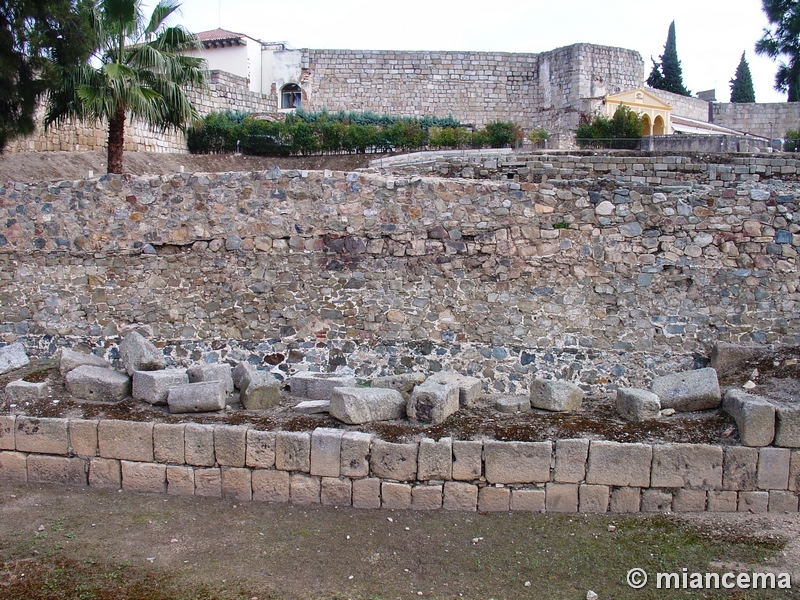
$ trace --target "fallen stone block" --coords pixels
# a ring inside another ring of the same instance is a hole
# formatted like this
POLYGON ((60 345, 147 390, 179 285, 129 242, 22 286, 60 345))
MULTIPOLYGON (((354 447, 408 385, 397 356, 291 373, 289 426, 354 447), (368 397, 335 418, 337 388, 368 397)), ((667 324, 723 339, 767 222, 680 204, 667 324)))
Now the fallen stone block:
POLYGON ((460 389, 455 382, 432 381, 430 378, 414 389, 408 401, 406 408, 406 413, 410 420, 425 423, 437 424, 443 421, 449 416, 458 411, 460 404, 460 389))
POLYGON ((374 378, 371 383, 371 387, 376 388, 383 388, 394 389, 400 392, 406 400, 407 400, 415 387, 425 381, 425 376, 421 373, 406 373, 401 374, 374 378))
POLYGON ((662 408, 672 408, 680 412, 688 412, 718 408, 721 403, 721 394, 716 372, 712 367, 671 374, 654 379, 651 385, 651 391, 659 397, 662 408))
POLYGON ((281 385, 272 374, 265 371, 251 371, 244 374, 240 381, 240 398, 243 405, 246 410, 258 410, 271 408, 279 404, 280 396, 280 391, 281 385))
POLYGON ((512 414, 529 411, 531 408, 530 398, 525 396, 505 396, 498 398, 495 402, 495 409, 499 412, 507 414, 512 414))
POLYGON ((233 368, 231 373, 233 384, 236 389, 243 389, 241 383, 246 374, 256 371, 256 367, 248 362, 240 362, 237 366, 233 368))
POLYGON ((132 376, 135 371, 151 371, 163 369, 166 367, 165 359, 160 351, 156 348, 154 344, 135 331, 131 331, 124 338, 119 346, 120 357, 127 373, 132 376))
POLYGON ((225 388, 218 381, 211 381, 185 384, 173 387, 168 392, 167 401, 171 413, 210 412, 224 409, 226 404, 225 388))
POLYGON ((330 402, 329 400, 311 400, 309 401, 301 401, 292 408, 293 411, 303 414, 316 414, 329 412, 330 402))
POLYGON ((634 388, 621 388, 617 389, 616 406, 618 415, 626 420, 636 422, 658 418, 660 414, 661 406, 659 398, 656 394, 648 391, 634 388))
POLYGON ((59 371, 62 376, 66 376, 71 371, 80 366, 86 365, 106 368, 110 369, 111 365, 107 361, 100 357, 93 354, 84 353, 75 351, 63 347, 60 354, 59 365, 59 371))
POLYGON ((233 392, 234 388, 230 365, 223 364, 202 364, 193 366, 186 370, 190 383, 211 382, 222 382, 224 392, 228 393, 233 392))
POLYGON ((403 418, 406 407, 406 401, 398 390, 381 388, 337 387, 332 390, 329 409, 331 416, 349 424, 358 424, 376 421, 382 421, 403 418))
POLYGON ((530 392, 530 403, 532 407, 555 412, 572 412, 580 409, 584 393, 577 385, 566 381, 537 379, 532 382, 530 392))
POLYGON ((0 348, 0 375, 4 374, 13 370, 26 366, 30 361, 22 344, 18 342, 0 348))
POLYGON ((334 373, 324 373, 304 371, 296 374, 290 377, 289 382, 292 395, 298 396, 314 400, 330 400, 332 396, 334 388, 340 387, 351 388, 356 385, 355 377, 351 375, 345 375, 334 373))
POLYGON ((75 368, 66 375, 66 386, 69 393, 77 399, 90 400, 105 402, 118 402, 130 396, 131 392, 131 378, 122 373, 101 367, 85 365, 75 368))
POLYGON ((173 387, 189 383, 189 380, 185 370, 181 369, 167 369, 155 371, 135 371, 133 375, 133 399, 142 400, 154 405, 162 405, 167 404, 167 398, 169 390, 173 387))
POLYGON ((6 394, 8 399, 14 402, 29 402, 41 399, 47 398, 50 391, 50 386, 47 381, 37 382, 29 382, 19 379, 8 383, 5 388, 6 394))
POLYGON ((710 367, 715 369, 719 378, 725 378, 736 376, 747 378, 754 367, 760 362, 771 355, 772 351, 764 346, 738 344, 726 342, 718 342, 712 351, 710 367))
POLYGON ((465 376, 451 371, 441 371, 429 377, 427 381, 443 384, 454 384, 458 387, 459 393, 459 400, 460 406, 468 407, 473 406, 482 393, 482 384, 481 380, 474 377, 465 376))
POLYGON ((742 445, 754 447, 767 446, 771 444, 775 436, 776 413, 775 406, 762 397, 745 392, 739 389, 730 389, 725 395, 723 403, 723 410, 732 416, 736 423, 742 445))
POLYGON ((775 402, 776 416, 776 425, 774 443, 777 446, 788 448, 800 448, 800 403, 779 402, 775 402))

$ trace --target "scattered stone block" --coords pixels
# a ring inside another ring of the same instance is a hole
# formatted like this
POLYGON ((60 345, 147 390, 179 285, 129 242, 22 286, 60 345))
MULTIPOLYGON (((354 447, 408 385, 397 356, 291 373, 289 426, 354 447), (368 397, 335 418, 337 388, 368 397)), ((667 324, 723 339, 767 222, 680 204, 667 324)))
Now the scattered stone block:
POLYGON ((648 391, 634 388, 619 388, 617 391, 616 402, 616 407, 618 415, 627 421, 639 422, 652 419, 656 419, 660 416, 661 406, 659 398, 656 394, 648 391))
POLYGON ((738 512, 759 513, 765 513, 768 511, 769 497, 769 492, 763 491, 749 491, 745 492, 739 492, 738 508, 738 512))
POLYGON ((452 471, 452 478, 461 481, 474 481, 479 479, 482 474, 482 464, 483 442, 479 440, 475 441, 465 441, 457 440, 452 443, 453 460, 452 471))
POLYGON ((275 407, 279 404, 281 384, 270 373, 263 371, 252 371, 245 374, 240 381, 241 388, 240 398, 244 408, 247 410, 261 410, 275 407))
POLYGON ((550 478, 550 469, 552 449, 551 441, 541 442, 503 442, 486 440, 484 444, 485 476, 488 483, 525 483, 548 482, 550 478))
POLYGON ((353 508, 366 509, 371 509, 380 508, 381 504, 381 483, 380 479, 374 478, 367 478, 352 481, 353 491, 352 504, 353 508))
POLYGON ((306 473, 310 472, 310 457, 311 437, 309 433, 305 432, 299 432, 279 431, 276 435, 276 469, 286 471, 298 471, 306 473))
POLYGON ((433 381, 429 378, 422 384, 415 387, 408 401, 406 408, 406 413, 409 419, 416 422, 435 424, 440 423, 459 410, 460 387, 454 382, 433 381))
POLYGON ((788 486, 790 469, 791 451, 785 448, 766 447, 759 449, 759 453, 757 485, 760 490, 787 490, 788 486))
POLYGON ((130 396, 131 392, 131 382, 128 376, 119 372, 100 367, 86 365, 75 368, 66 375, 66 386, 69 393, 76 398, 84 400, 90 400, 104 402, 118 402, 130 396))
POLYGON ((653 453, 651 483, 651 487, 674 488, 685 488, 716 489, 721 487, 723 470, 723 449, 719 446, 696 444, 688 444, 672 443, 653 446, 653 453))
POLYGON ((648 489, 644 489, 642 493, 641 504, 641 512, 654 512, 659 513, 670 512, 672 509, 672 495, 669 491, 653 488, 648 489))
POLYGON ((30 361, 27 355, 24 346, 18 342, 0 348, 0 375, 26 366, 30 361))
POLYGON ((672 509, 675 512, 704 512, 706 509, 706 496, 707 492, 704 490, 681 488, 676 490, 673 496, 672 509))
POLYGON ((241 390, 245 387, 242 383, 243 378, 249 373, 255 372, 258 369, 253 365, 245 361, 237 364, 232 370, 231 375, 234 388, 241 390))
POLYGON ((776 402, 776 425, 774 443, 777 446, 788 448, 800 448, 800 404, 796 400, 794 403, 784 402, 776 402))
POLYGON ((314 400, 331 400, 332 395, 334 388, 339 387, 350 388, 355 387, 356 383, 355 377, 351 375, 332 373, 324 373, 303 371, 290 376, 289 383, 292 395, 314 400))
POLYGON ((586 483, 623 487, 649 487, 652 456, 652 447, 647 444, 632 444, 607 441, 592 441, 590 445, 586 483))
POLYGON ((771 512, 798 513, 798 496, 793 492, 781 490, 770 490, 769 495, 768 511, 771 512))
POLYGON ((27 455, 23 453, 11 451, 0 451, 0 481, 15 482, 27 482, 27 466, 26 461, 27 455))
POLYGON ((581 482, 585 479, 586 469, 586 465, 589 449, 589 439, 557 439, 555 445, 555 467, 553 481, 560 483, 577 483, 581 482))
POLYGON ((262 469, 259 469, 252 472, 252 479, 253 501, 286 503, 289 501, 290 493, 290 476, 288 472, 262 469))
POLYGON ((166 469, 167 485, 167 494, 179 496, 192 496, 195 492, 194 470, 191 466, 175 465, 167 465, 166 469))
POLYGON ((101 420, 97 426, 99 457, 140 462, 152 462, 154 458, 153 451, 153 432, 154 422, 143 422, 116 420, 101 420))
POLYGON ((227 498, 232 498, 239 501, 249 501, 252 499, 251 476, 251 472, 248 468, 230 467, 225 466, 221 468, 221 489, 222 497, 227 498))
POLYGON ((210 412, 222 410, 226 407, 226 397, 224 387, 220 381, 209 381, 183 384, 170 388, 167 397, 170 413, 187 413, 210 412))
POLYGON ((177 464, 183 464, 185 460, 185 439, 184 434, 185 428, 185 424, 175 424, 155 423, 153 430, 154 459, 158 462, 177 464))
POLYGON ((377 421, 382 421, 402 418, 405 414, 406 402, 398 390, 381 388, 337 387, 331 390, 329 412, 333 417, 348 424, 359 424, 377 421))
POLYGON ((195 468, 195 495, 207 497, 222 497, 222 492, 221 473, 219 468, 195 468))
POLYGON ((0 415, 0 450, 15 450, 15 425, 16 415, 0 415))
POLYGON ((340 458, 340 474, 345 477, 351 477, 356 478, 369 476, 369 460, 370 448, 372 440, 372 435, 367 433, 352 431, 348 431, 343 434, 341 439, 340 458))
POLYGON ((499 412, 507 414, 512 414, 529 411, 531 407, 530 398, 525 396, 503 396, 495 400, 495 409, 499 412))
POLYGON ((421 373, 411 373, 407 373, 395 375, 374 378, 371 383, 371 388, 384 388, 397 390, 403 397, 407 401, 415 386, 425 382, 425 376, 421 373))
POLYGON ((120 358, 128 375, 132 375, 136 371, 151 371, 160 370, 166 368, 166 363, 162 353, 156 348, 154 344, 135 331, 131 331, 124 338, 119 346, 120 358))
POLYGON ((738 496, 737 491, 719 491, 709 490, 707 493, 707 508, 708 512, 737 512, 738 496))
POLYGON ((580 409, 584 393, 578 386, 570 382, 557 380, 548 380, 536 379, 531 383, 530 394, 530 404, 534 408, 557 412, 573 412, 580 409))
POLYGON ((122 481, 122 488, 127 491, 158 493, 166 493, 166 466, 162 464, 152 463, 131 462, 123 460, 121 461, 122 481))
POLYGON ((184 446, 185 462, 190 465, 205 467, 211 467, 216 464, 214 442, 214 426, 194 423, 186 423, 184 430, 184 446))
POLYGON ((330 402, 329 400, 312 400, 308 401, 301 401, 292 408, 293 411, 303 414, 314 414, 327 413, 329 412, 330 402))
POLYGON ((747 345, 725 342, 718 342, 712 351, 710 366, 715 369, 719 377, 723 378, 739 374, 748 373, 762 360, 770 355, 770 349, 764 346, 747 345))
POLYGON ((350 506, 352 503, 352 483, 350 479, 337 477, 322 477, 320 498, 322 505, 333 506, 350 506))
POLYGON ((755 490, 757 486, 758 450, 754 448, 734 446, 730 446, 725 449, 725 456, 723 466, 723 489, 737 491, 750 491, 755 490))
POLYGON ((474 512, 477 510, 478 498, 478 486, 466 483, 458 482, 444 482, 444 489, 443 507, 445 510, 464 511, 470 511, 474 512))
POLYGON ((775 406, 762 397, 748 393, 742 390, 733 388, 729 390, 725 395, 723 403, 723 410, 732 416, 737 425, 741 442, 745 446, 757 447, 770 445, 775 437, 775 406))
POLYGON ((28 454, 27 459, 27 482, 32 483, 44 483, 71 486, 87 486, 87 465, 83 459, 33 454, 28 454))
POLYGON ((98 442, 97 429, 99 421, 95 420, 74 419, 69 421, 69 439, 70 453, 80 456, 93 457, 97 455, 98 451, 98 442))
POLYGON ((504 512, 510 510, 511 492, 510 488, 486 486, 478 489, 478 510, 481 512, 504 512))
POLYGON ((417 479, 421 481, 436 480, 448 480, 452 478, 452 438, 441 438, 438 442, 429 438, 425 438, 420 441, 419 445, 417 479))
POLYGON ((45 454, 67 455, 69 447, 68 420, 58 418, 42 418, 20 416, 16 417, 16 449, 21 452, 27 452, 45 454))
POLYGON ((32 402, 42 399, 47 398, 50 392, 50 386, 47 381, 37 382, 29 382, 20 379, 8 383, 5 388, 6 396, 10 402, 20 403, 23 402, 32 402))
POLYGON ((416 477, 417 469, 418 443, 393 443, 375 439, 371 448, 370 467, 373 475, 380 478, 401 481, 413 481, 416 477))
POLYGON ((473 377, 465 376, 455 372, 449 371, 440 371, 430 376, 426 381, 440 384, 441 385, 448 385, 452 384, 458 386, 459 401, 459 405, 463 407, 470 407, 474 405, 482 393, 482 383, 480 379, 473 377))
POLYGON ((214 444, 216 460, 218 465, 230 467, 244 467, 246 460, 246 438, 248 427, 244 426, 216 425, 214 428, 214 444))
POLYGON ((602 514, 607 512, 609 507, 610 491, 610 487, 603 485, 598 485, 584 484, 579 486, 579 510, 581 513, 602 514))
POLYGON ((290 477, 290 502, 297 505, 320 504, 320 488, 321 486, 319 478, 300 473, 293 473, 290 477))
POLYGON ((316 428, 311 435, 310 464, 310 471, 311 475, 338 478, 340 474, 341 448, 343 430, 327 428, 316 428))
POLYGON ((233 392, 234 388, 230 365, 222 363, 220 364, 205 364, 195 365, 186 370, 190 383, 213 382, 222 382, 223 393, 228 393, 233 392))
POLYGON ((74 351, 66 348, 61 349, 59 361, 59 372, 61 376, 65 376, 71 371, 80 366, 92 366, 111 369, 111 365, 104 359, 96 355, 74 351))
POLYGON ((418 485, 413 487, 412 494, 411 508, 415 510, 436 510, 442 508, 443 496, 443 485, 418 485))
POLYGON ((651 391, 659 397, 662 408, 672 408, 680 412, 688 412, 713 409, 719 407, 721 403, 721 394, 716 372, 713 368, 704 368, 700 369, 671 374, 654 379, 651 385, 651 391))
POLYGON ((412 490, 411 485, 407 484, 388 482, 381 483, 381 493, 382 507, 389 509, 398 509, 402 510, 411 508, 411 504, 412 490))
POLYGON ((122 485, 121 465, 119 460, 96 457, 92 457, 89 461, 89 472, 88 477, 89 485, 93 487, 116 489, 121 489, 122 485))
POLYGON ((546 510, 546 495, 544 489, 513 489, 511 495, 511 511, 518 511, 543 512, 546 510))
POLYGON ((189 380, 185 370, 181 369, 167 369, 155 371, 134 371, 132 378, 133 380, 133 398, 139 400, 155 405, 163 405, 167 404, 167 398, 170 389, 177 386, 188 384, 189 380))
POLYGON ((276 432, 248 429, 246 436, 246 466, 253 468, 264 469, 271 469, 275 467, 276 432))
POLYGON ((609 510, 613 513, 636 513, 640 511, 641 495, 641 489, 637 487, 620 487, 612 489, 609 510))
POLYGON ((574 513, 578 510, 579 494, 579 486, 575 484, 546 483, 546 512, 574 513))

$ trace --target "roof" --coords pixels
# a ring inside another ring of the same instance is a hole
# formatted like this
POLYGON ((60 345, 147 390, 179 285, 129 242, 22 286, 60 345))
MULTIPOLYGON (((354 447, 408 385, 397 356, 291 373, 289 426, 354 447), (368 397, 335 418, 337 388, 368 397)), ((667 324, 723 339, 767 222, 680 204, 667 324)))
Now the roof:
POLYGON ((196 35, 205 48, 239 45, 246 44, 244 38, 249 37, 244 34, 232 32, 218 27, 217 29, 201 32, 196 35))
POLYGON ((608 104, 624 104, 630 107, 643 107, 661 110, 671 110, 672 106, 646 90, 639 88, 637 89, 628 91, 612 95, 607 95, 604 101, 608 104))
POLYGON ((697 120, 682 116, 677 116, 673 115, 671 119, 672 130, 677 133, 709 135, 716 134, 733 135, 744 136, 749 134, 711 123, 697 120))

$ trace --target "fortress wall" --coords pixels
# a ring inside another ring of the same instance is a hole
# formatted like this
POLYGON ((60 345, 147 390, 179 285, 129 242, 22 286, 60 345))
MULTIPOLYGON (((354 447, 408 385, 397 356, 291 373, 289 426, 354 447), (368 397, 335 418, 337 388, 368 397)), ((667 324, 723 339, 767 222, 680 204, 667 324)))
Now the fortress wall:
POLYGON ((800 130, 800 103, 765 103, 761 104, 749 103, 713 103, 712 107, 713 115, 713 123, 748 133, 772 139, 783 138, 788 130, 800 130))
POLYGON ((662 90, 647 87, 646 90, 665 102, 669 103, 672 107, 672 114, 676 116, 681 116, 705 122, 709 122, 709 102, 693 97, 689 97, 662 90))

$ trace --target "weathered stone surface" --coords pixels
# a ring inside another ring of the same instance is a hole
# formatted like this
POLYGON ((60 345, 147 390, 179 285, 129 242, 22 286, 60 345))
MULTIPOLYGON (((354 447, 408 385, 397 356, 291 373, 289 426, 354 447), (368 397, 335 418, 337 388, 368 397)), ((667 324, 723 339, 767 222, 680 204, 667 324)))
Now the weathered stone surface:
POLYGON ((311 437, 308 432, 300 432, 278 431, 276 437, 276 467, 278 470, 291 471, 298 471, 306 473, 310 472, 310 459, 311 437))
POLYGON ((452 438, 442 438, 438 441, 429 438, 425 438, 420 441, 419 445, 417 479, 421 481, 436 480, 448 480, 452 478, 452 438))
POLYGON ((755 490, 757 485, 758 451, 756 448, 733 446, 725 448, 725 455, 723 467, 723 489, 737 491, 748 491, 755 490))
POLYGON ((171 388, 189 383, 188 377, 185 370, 181 369, 164 369, 166 370, 148 371, 134 371, 132 378, 133 382, 133 398, 140 400, 156 405, 162 405, 167 404, 168 393, 171 388))
POLYGON ((661 410, 661 404, 658 396, 650 391, 633 388, 620 388, 617 390, 616 405, 618 415, 626 420, 637 422, 658 418, 661 410))
POLYGON ((28 417, 20 415, 16 419, 16 449, 21 452, 27 452, 47 454, 67 455, 69 447, 68 424, 67 419, 53 418, 44 418, 28 417))
POLYGON ((203 364, 195 365, 187 369, 187 373, 190 383, 211 382, 221 382, 223 391, 225 393, 233 392, 234 388, 230 366, 224 363, 216 364, 203 364))
POLYGON ((316 428, 311 435, 310 464, 310 475, 338 478, 340 474, 341 450, 343 430, 327 428, 316 428))
POLYGON ((461 481, 473 481, 479 479, 482 474, 482 462, 483 442, 479 440, 470 441, 466 440, 455 440, 452 444, 453 459, 452 472, 453 479, 461 481))
POLYGON ((23 482, 27 482, 27 465, 26 463, 27 455, 23 453, 11 451, 0 451, 0 481, 23 482))
POLYGON ((787 448, 800 448, 800 402, 797 401, 793 402, 775 402, 776 414, 776 420, 774 445, 787 448))
POLYGON ((480 379, 473 377, 467 376, 451 371, 440 371, 430 376, 426 381, 433 382, 444 385, 453 384, 457 386, 459 391, 459 402, 460 406, 467 407, 473 406, 480 396, 482 392, 482 383, 480 379))
POLYGON ((89 461, 89 472, 88 477, 89 485, 93 487, 116 489, 121 489, 122 483, 121 466, 119 460, 96 457, 92 457, 89 461))
POLYGON ((32 483, 46 483, 73 486, 87 486, 87 463, 82 458, 71 458, 56 456, 29 454, 26 461, 27 469, 27 482, 32 483))
POLYGON ((106 402, 116 402, 131 396, 131 382, 128 376, 119 372, 100 367, 86 365, 75 368, 66 375, 66 386, 69 393, 79 399, 106 402))
POLYGON ((96 420, 73 419, 69 421, 69 439, 70 453, 80 456, 93 457, 97 455, 98 449, 98 442, 97 429, 99 421, 96 420))
POLYGON ((323 505, 332 506, 350 506, 352 502, 352 482, 349 478, 329 477, 321 477, 321 484, 320 500, 323 505))
POLYGON ((288 472, 262 469, 258 469, 252 472, 252 478, 253 501, 285 503, 289 501, 290 493, 290 476, 288 472))
POLYGON ((415 386, 425 382, 425 376, 421 373, 411 372, 413 373, 407 373, 374 378, 371 383, 372 388, 383 388, 394 389, 400 392, 407 401, 415 386))
POLYGON ((723 403, 723 410, 730 414, 736 422, 741 442, 745 446, 757 447, 770 445, 775 437, 775 406, 762 397, 748 393, 740 389, 732 388, 725 395, 723 403))
POLYGON ((763 491, 750 491, 748 492, 739 492, 738 512, 761 513, 766 513, 768 510, 769 496, 769 492, 763 491))
POLYGON ((390 509, 402 510, 411 508, 411 504, 412 490, 411 485, 407 484, 390 482, 383 482, 381 485, 381 503, 383 508, 390 509))
POLYGON ((15 425, 16 415, 0 415, 0 450, 15 450, 15 425))
POLYGON ((415 485, 412 490, 412 497, 411 508, 415 510, 436 510, 442 508, 443 496, 443 485, 415 485))
POLYGON ((541 512, 545 511, 546 505, 546 497, 544 489, 513 489, 511 496, 511 511, 520 511, 541 512))
POLYGON ((620 487, 612 489, 609 511, 613 513, 636 513, 640 511, 641 499, 641 489, 637 487, 620 487))
POLYGON ((759 449, 757 485, 760 490, 784 490, 788 489, 790 468, 791 450, 784 448, 765 447, 759 449))
POLYGON ((118 420, 101 420, 98 425, 98 447, 100 457, 141 462, 152 462, 154 457, 153 452, 153 431, 154 423, 118 420))
POLYGON ((216 425, 214 428, 214 444, 216 461, 220 466, 239 467, 244 467, 246 459, 246 439, 248 426, 216 425))
POLYGON ((214 448, 214 426, 210 425, 191 423, 186 423, 184 430, 184 446, 185 462, 190 465, 210 467, 216 464, 214 448))
POLYGON ((788 489, 796 492, 800 491, 800 451, 793 451, 790 462, 790 475, 788 489))
POLYGON ((154 459, 158 462, 177 464, 183 464, 185 459, 185 439, 184 435, 185 429, 185 424, 177 424, 155 423, 153 430, 154 459))
POLYGON ((794 513, 798 512, 798 497, 794 492, 779 490, 773 490, 769 492, 769 498, 768 511, 771 512, 794 513))
POLYGON ((510 488, 500 488, 489 486, 479 488, 478 497, 478 510, 482 512, 504 512, 510 510, 511 492, 510 488))
POLYGON ((25 366, 30 362, 24 347, 21 343, 14 343, 6 346, 0 347, 0 375, 25 366))
POLYGON ((223 466, 221 469, 221 489, 222 497, 228 498, 232 498, 239 501, 250 501, 252 497, 251 478, 251 473, 250 469, 244 468, 223 466))
POLYGON ((553 481, 560 483, 578 483, 584 480, 586 472, 586 462, 588 457, 589 445, 589 439, 557 439, 555 445, 555 467, 553 481))
POLYGON ((413 481, 416 477, 417 469, 418 443, 393 443, 380 440, 375 440, 372 444, 371 450, 370 467, 373 475, 380 478, 402 481, 413 481))
POLYGON ((485 477, 488 483, 523 483, 546 482, 550 480, 550 469, 552 449, 552 442, 503 442, 488 440, 484 442, 485 477))
POLYGON ((590 445, 586 483, 626 487, 650 487, 650 471, 652 456, 652 446, 645 444, 632 444, 604 441, 592 441, 590 445))
POLYGON ((281 384, 270 373, 263 371, 251 371, 244 374, 240 381, 240 398, 243 405, 246 410, 258 410, 270 408, 277 406, 280 400, 280 394, 281 384))
POLYGON ((406 401, 398 391, 393 389, 382 388, 336 387, 331 390, 329 412, 333 417, 349 424, 357 424, 403 418, 406 408, 406 401))
POLYGON ((348 431, 343 434, 341 439, 340 456, 340 475, 347 477, 365 477, 369 475, 369 458, 372 435, 367 433, 354 431, 348 431))
POLYGON ((195 483, 195 495, 207 497, 222 497, 222 491, 221 472, 219 468, 196 468, 194 477, 195 483))
POLYGON ((51 389, 48 381, 36 382, 29 382, 19 379, 8 383, 5 388, 6 398, 12 403, 32 402, 38 400, 47 398, 51 389))
POLYGON ((736 512, 738 503, 738 495, 736 491, 717 491, 709 490, 707 493, 707 510, 710 512, 736 512))
POLYGON ((458 482, 444 482, 444 489, 443 507, 445 510, 464 511, 470 511, 474 512, 477 510, 478 498, 478 486, 466 483, 458 482))
POLYGON ((455 382, 449 382, 433 381, 429 378, 422 384, 415 387, 408 401, 406 408, 406 414, 410 420, 425 423, 437 424, 442 422, 449 416, 459 410, 459 399, 460 389, 455 382))
POLYGON ((354 376, 350 375, 346 375, 334 373, 324 373, 305 371, 294 374, 289 380, 289 383, 292 395, 298 396, 314 400, 331 400, 334 388, 338 387, 351 388, 357 384, 354 376))
POLYGON ((579 499, 578 484, 546 483, 546 508, 547 512, 573 513, 577 512, 579 499))
POLYGON ((89 354, 75 351, 65 348, 60 351, 59 368, 59 372, 62 376, 66 376, 72 370, 80 366, 87 365, 111 369, 111 365, 104 359, 93 354, 89 354))
POLYGON ((275 464, 276 432, 270 431, 262 431, 254 429, 248 429, 246 436, 246 466, 253 468, 268 469, 274 468, 275 464))
POLYGON ((352 482, 352 502, 353 508, 364 509, 373 509, 381 507, 381 483, 380 479, 374 478, 357 479, 352 482))
POLYGON ((293 411, 303 414, 313 414, 328 413, 330 406, 330 400, 310 400, 308 401, 301 401, 292 408, 293 411))
POLYGON ((602 514, 608 511, 610 495, 610 490, 609 486, 599 485, 584 484, 579 486, 579 512, 583 513, 602 514))
POLYGON ((135 331, 130 331, 124 338, 119 346, 120 358, 128 375, 132 375, 136 371, 151 371, 163 369, 167 366, 162 353, 156 348, 154 344, 135 331))
POLYGON ((121 460, 122 482, 122 488, 127 491, 162 493, 166 493, 166 465, 154 463, 149 463, 133 462, 121 460))
POLYGON ((195 491, 194 470, 192 467, 180 465, 167 465, 166 469, 167 487, 167 494, 179 496, 193 496, 195 491))
POLYGON ((706 509, 707 492, 704 490, 680 488, 676 490, 673 496, 672 509, 675 512, 704 512, 706 509))
POLYGON ((531 407, 530 398, 526 396, 502 396, 495 401, 495 409, 499 412, 508 414, 512 414, 529 411, 531 407))
POLYGON ((536 379, 531 383, 530 394, 530 402, 532 407, 550 411, 563 412, 572 412, 580 409, 584 393, 578 386, 570 382, 558 380, 548 380, 536 379))
POLYGON ((655 378, 651 385, 651 391, 659 397, 662 408, 672 408, 680 412, 687 412, 711 409, 719 407, 721 403, 721 395, 716 372, 713 368, 704 368, 696 370, 677 373, 655 378))
POLYGON ((723 449, 718 446, 695 444, 682 444, 674 443, 653 446, 653 453, 651 483, 651 487, 672 488, 690 488, 713 489, 721 487, 723 470, 723 449))
POLYGON ((187 413, 210 412, 224 409, 226 405, 226 399, 224 385, 219 381, 188 383, 170 388, 167 397, 170 413, 187 413))
POLYGON ((669 491, 653 488, 643 490, 641 501, 641 512, 655 512, 660 513, 672 511, 672 495, 669 491))
POLYGON ((716 370, 719 377, 723 378, 731 375, 749 373, 756 364, 769 355, 770 351, 766 346, 747 345, 725 342, 718 342, 712 351, 710 366, 716 370))
POLYGON ((249 373, 256 371, 256 367, 253 365, 245 361, 237 364, 232 370, 231 375, 234 388, 242 390, 243 389, 242 382, 243 378, 249 373))
POLYGON ((300 473, 293 473, 290 477, 290 503, 299 505, 320 504, 320 492, 321 484, 319 478, 300 473))

